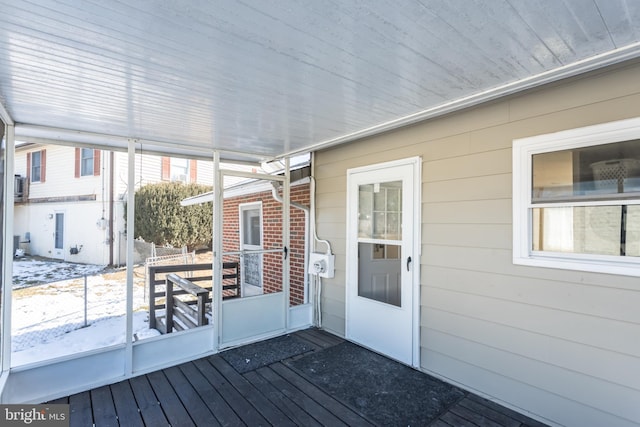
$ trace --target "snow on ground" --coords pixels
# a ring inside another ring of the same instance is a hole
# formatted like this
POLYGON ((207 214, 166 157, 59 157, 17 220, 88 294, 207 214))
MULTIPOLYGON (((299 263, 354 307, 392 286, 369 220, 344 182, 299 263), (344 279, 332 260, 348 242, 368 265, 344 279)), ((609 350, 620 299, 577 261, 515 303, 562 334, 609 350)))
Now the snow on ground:
MULTIPOLYGON (((104 267, 42 260, 22 259, 14 261, 14 287, 12 303, 12 365, 16 366, 37 361, 125 342, 126 276, 124 271, 103 272, 104 267), (83 274, 103 273, 87 276, 86 295, 83 274), (36 285, 40 280, 48 283, 36 285), (85 297, 86 301, 86 319, 85 314, 85 297)), ((159 335, 158 330, 149 330, 146 295, 143 276, 137 273, 134 277, 134 329, 134 340, 159 335)))
POLYGON ((15 289, 54 282, 65 279, 87 275, 93 275, 103 271, 105 266, 86 264, 81 264, 61 262, 28 257, 16 259, 13 264, 13 289, 15 289))

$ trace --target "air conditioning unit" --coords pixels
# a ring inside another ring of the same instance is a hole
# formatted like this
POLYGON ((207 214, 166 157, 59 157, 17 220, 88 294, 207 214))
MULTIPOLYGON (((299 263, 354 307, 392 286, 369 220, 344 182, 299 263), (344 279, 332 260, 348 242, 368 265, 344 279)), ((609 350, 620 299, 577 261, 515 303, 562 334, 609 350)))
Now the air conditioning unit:
POLYGON ((14 198, 18 199, 22 199, 25 194, 25 192, 26 178, 19 175, 15 175, 14 178, 14 198))

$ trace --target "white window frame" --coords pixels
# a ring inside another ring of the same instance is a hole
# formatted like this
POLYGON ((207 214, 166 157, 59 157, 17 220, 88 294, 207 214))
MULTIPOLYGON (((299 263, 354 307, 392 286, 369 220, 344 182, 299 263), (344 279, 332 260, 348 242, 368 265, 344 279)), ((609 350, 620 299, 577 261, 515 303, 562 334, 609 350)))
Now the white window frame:
POLYGON ((170 180, 173 182, 177 182, 190 183, 190 159, 184 158, 180 158, 170 157, 170 180), (180 172, 184 171, 184 173, 177 173, 179 168, 180 172), (182 164, 184 161, 184 165, 182 164))
MULTIPOLYGON (((640 258, 634 257, 583 254, 573 254, 537 251, 532 251, 532 209, 559 206, 552 203, 532 203, 532 158, 534 154, 586 147, 631 140, 640 139, 640 118, 624 120, 514 140, 513 147, 513 263, 519 265, 575 270, 633 276, 640 276, 640 258)), ((603 201, 588 201, 572 203, 564 203, 560 206, 592 206, 621 204, 618 199, 603 201)), ((624 205, 640 205, 640 200, 624 199, 624 205)))
POLYGON ((95 150, 91 148, 80 148, 80 177, 89 176, 93 176, 95 172, 94 170, 95 162, 95 150), (90 168, 85 166, 85 161, 90 160, 90 168), (92 156, 88 157, 84 156, 84 152, 90 152, 92 156))
POLYGON ((30 171, 29 171, 31 183, 38 183, 42 182, 42 154, 43 150, 39 150, 30 153, 31 158, 30 171), (34 172, 35 167, 38 169, 38 178, 36 181, 34 178, 35 175, 34 172), (34 156, 36 153, 39 157, 37 166, 35 165, 34 156))

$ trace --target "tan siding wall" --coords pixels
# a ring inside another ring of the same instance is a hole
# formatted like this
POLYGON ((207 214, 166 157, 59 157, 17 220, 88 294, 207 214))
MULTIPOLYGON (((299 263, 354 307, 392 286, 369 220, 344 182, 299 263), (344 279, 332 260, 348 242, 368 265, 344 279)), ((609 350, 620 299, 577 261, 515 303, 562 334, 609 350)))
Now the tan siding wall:
POLYGON ((336 278, 324 281, 323 327, 338 334, 344 334, 345 297, 346 169, 418 155, 423 158, 422 207, 421 310, 420 316, 421 368, 552 422, 565 425, 640 425, 640 310, 640 283, 637 278, 512 265, 512 167, 512 139, 640 116, 640 65, 631 65, 533 91, 527 94, 318 153, 315 158, 317 224, 319 237, 331 240, 336 257, 336 278))

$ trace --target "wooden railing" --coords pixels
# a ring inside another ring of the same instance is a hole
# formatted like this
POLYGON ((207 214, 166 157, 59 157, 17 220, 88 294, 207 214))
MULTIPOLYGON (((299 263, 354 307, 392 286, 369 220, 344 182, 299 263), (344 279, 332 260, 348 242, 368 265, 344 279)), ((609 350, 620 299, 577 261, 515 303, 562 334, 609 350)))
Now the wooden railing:
MULTIPOLYGON (((210 311, 211 293, 212 285, 211 264, 201 264, 174 265, 164 266, 147 266, 147 276, 149 280, 149 326, 164 334, 208 324, 206 313, 210 311), (180 273, 190 277, 184 278, 175 273, 180 273), (197 276, 197 272, 204 273, 197 276), (164 313, 160 312, 164 309, 164 313)), ((223 263, 223 284, 224 298, 236 298, 241 296, 238 263, 223 263)))

